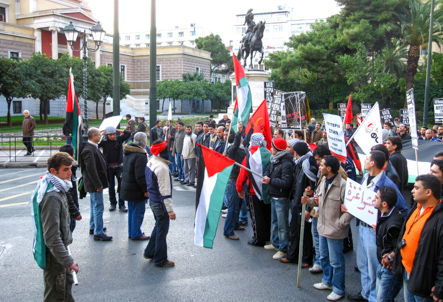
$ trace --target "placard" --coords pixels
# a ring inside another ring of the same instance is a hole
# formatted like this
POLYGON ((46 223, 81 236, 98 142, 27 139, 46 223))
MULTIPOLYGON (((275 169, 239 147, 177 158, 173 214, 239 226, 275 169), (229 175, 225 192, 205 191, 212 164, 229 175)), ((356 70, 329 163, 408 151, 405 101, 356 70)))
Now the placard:
POLYGON ((414 93, 414 89, 412 88, 406 92, 407 105, 408 109, 408 113, 410 129, 410 133, 412 140, 412 147, 417 150, 418 150, 418 139, 417 132, 416 117, 415 104, 414 93))
POLYGON ((124 116, 114 116, 104 119, 99 128, 99 131, 105 130, 106 127, 111 126, 117 128, 117 127, 121 121, 123 117, 124 116))
POLYGON ((337 115, 322 113, 325 121, 325 126, 327 133, 328 146, 333 156, 337 157, 341 162, 346 163, 347 155, 345 139, 343 125, 343 121, 341 117, 337 115))
POLYGON ((308 107, 306 97, 306 93, 302 91, 295 92, 282 93, 282 116, 281 129, 292 129, 301 130, 308 125, 307 121, 308 111, 308 107))
POLYGON ((361 108, 362 118, 364 119, 372 108, 372 104, 370 103, 363 103, 361 104, 361 108))
POLYGON ((273 101, 274 89, 274 81, 266 81, 268 82, 264 82, 264 95, 267 103, 268 113, 269 115, 271 111, 271 105, 273 101))
POLYGON ((270 124, 272 126, 277 126, 278 116, 281 109, 282 93, 281 91, 277 90, 275 90, 274 93, 273 101, 271 105, 271 108, 269 116, 270 124))
POLYGON ((337 103, 337 104, 339 115, 342 117, 340 118, 344 118, 346 113, 347 104, 345 103, 337 103))
POLYGON ((409 124, 409 119, 408 110, 403 108, 401 109, 400 110, 400 123, 405 124, 409 124))
POLYGON ((384 123, 388 122, 392 124, 393 118, 390 111, 390 108, 386 108, 381 110, 380 109, 380 114, 382 122, 383 123, 384 123))
POLYGON ((378 210, 375 208, 375 204, 376 192, 375 192, 348 178, 346 185, 346 190, 344 204, 350 214, 371 226, 377 223, 378 210))
POLYGON ((439 124, 443 124, 443 99, 434 99, 434 111, 435 123, 439 124))

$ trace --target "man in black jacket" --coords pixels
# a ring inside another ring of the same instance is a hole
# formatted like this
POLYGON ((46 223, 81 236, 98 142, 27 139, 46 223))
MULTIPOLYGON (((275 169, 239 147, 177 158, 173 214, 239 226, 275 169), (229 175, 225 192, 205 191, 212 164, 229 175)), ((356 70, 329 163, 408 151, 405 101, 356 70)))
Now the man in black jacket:
POLYGON ((124 156, 122 182, 120 195, 123 199, 128 201, 129 214, 128 221, 128 237, 133 240, 148 240, 150 236, 146 236, 141 230, 141 226, 144 218, 145 210, 145 203, 148 197, 148 191, 145 176, 145 169, 147 162, 147 158, 145 148, 147 138, 145 133, 137 133, 134 137, 133 143, 124 146, 124 156))
POLYGON ((403 145, 401 137, 391 136, 387 138, 386 147, 390 155, 389 160, 397 172, 398 176, 400 177, 401 185, 399 188, 400 191, 404 189, 407 185, 409 176, 408 171, 407 161, 405 157, 401 153, 402 147, 403 145))
POLYGON ((134 134, 139 132, 146 133, 147 126, 145 122, 145 118, 143 117, 138 117, 138 127, 134 134))
POLYGON ((412 193, 417 206, 410 210, 402 229, 399 238, 396 251, 388 256, 388 266, 393 263, 389 260, 394 258, 394 273, 403 273, 403 288, 405 301, 432 301, 431 295, 434 301, 443 301, 443 295, 443 261, 442 257, 443 253, 443 205, 441 201, 441 183, 434 175, 420 175, 416 179, 412 193))
MULTIPOLYGON (((115 190, 115 179, 117 179, 118 188, 120 187, 122 171, 123 155, 123 142, 127 140, 131 135, 130 131, 126 130, 118 130, 114 127, 110 126, 104 130, 104 135, 98 145, 99 148, 102 148, 103 152, 107 165, 109 173, 109 187, 108 187, 110 206, 109 211, 115 211, 117 202, 115 190), (122 134, 124 135, 116 136, 116 132, 124 133, 122 134)), ((124 201, 119 194, 119 207, 120 211, 124 212, 128 211, 125 205, 124 201)))
POLYGON ((377 278, 376 283, 377 301, 393 301, 401 289, 402 287, 402 280, 401 275, 393 274, 392 270, 388 266, 386 260, 389 254, 394 251, 397 243, 401 228, 404 222, 404 218, 400 212, 395 207, 397 199, 397 193, 394 188, 386 186, 381 186, 377 192, 375 203, 375 207, 379 210, 376 228, 377 257, 379 262, 377 269, 377 278))
POLYGON ((289 238, 289 231, 288 220, 290 204, 289 198, 291 191, 291 186, 293 182, 293 162, 291 154, 286 150, 287 144, 284 139, 275 139, 272 141, 271 158, 271 162, 268 166, 261 183, 268 184, 268 194, 271 199, 272 225, 272 244, 266 245, 263 247, 268 250, 274 250, 278 252, 273 255, 273 259, 278 260, 281 258, 285 257, 288 250, 289 238))
POLYGON ((83 178, 84 186, 85 191, 90 193, 91 207, 90 230, 90 234, 94 234, 94 240, 99 241, 109 241, 113 238, 104 234, 103 221, 103 212, 104 208, 103 197, 103 189, 108 187, 108 170, 105 159, 103 155, 98 148, 98 144, 100 140, 100 131, 96 128, 93 127, 88 130, 88 142, 85 143, 81 153, 81 170, 83 178))
POLYGON ((161 126, 161 121, 157 119, 156 124, 153 128, 150 129, 150 141, 152 146, 152 142, 153 142, 159 139, 162 140, 163 140, 163 129, 161 126))

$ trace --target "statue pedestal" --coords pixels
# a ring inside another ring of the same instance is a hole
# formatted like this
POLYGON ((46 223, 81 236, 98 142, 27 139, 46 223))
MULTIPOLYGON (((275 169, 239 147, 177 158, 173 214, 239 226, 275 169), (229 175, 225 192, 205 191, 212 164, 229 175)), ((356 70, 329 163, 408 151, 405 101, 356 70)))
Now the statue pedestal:
MULTIPOLYGON (((271 76, 270 72, 261 70, 245 70, 245 75, 249 83, 249 86, 251 90, 252 102, 252 109, 254 112, 261 103, 265 98, 264 87, 264 82, 268 81, 270 76, 271 76)), ((236 87, 235 75, 234 73, 230 75, 230 79, 232 83, 231 93, 232 97, 230 105, 227 110, 227 115, 228 113, 230 119, 232 120, 234 105, 235 107, 236 87)), ((223 114, 219 114, 220 120, 223 116, 223 114)))

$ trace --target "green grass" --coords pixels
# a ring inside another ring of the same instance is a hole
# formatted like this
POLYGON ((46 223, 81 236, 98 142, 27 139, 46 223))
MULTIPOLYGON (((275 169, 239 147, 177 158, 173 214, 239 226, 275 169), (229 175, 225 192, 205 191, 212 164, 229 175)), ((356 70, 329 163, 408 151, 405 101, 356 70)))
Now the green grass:
MULTIPOLYGON (((48 131, 53 130, 60 131, 61 133, 63 126, 64 122, 64 118, 60 121, 62 122, 45 125, 47 124, 39 124, 39 121, 37 121, 37 126, 35 130, 38 131, 48 131)), ((21 124, 19 125, 14 125, 11 127, 9 127, 5 125, 0 126, 0 133, 2 134, 15 133, 20 133, 22 132, 22 128, 21 124)), ((89 126, 92 127, 99 127, 102 122, 101 118, 100 120, 89 120, 89 126)), ((55 120, 60 120, 60 118, 56 118, 55 120)))

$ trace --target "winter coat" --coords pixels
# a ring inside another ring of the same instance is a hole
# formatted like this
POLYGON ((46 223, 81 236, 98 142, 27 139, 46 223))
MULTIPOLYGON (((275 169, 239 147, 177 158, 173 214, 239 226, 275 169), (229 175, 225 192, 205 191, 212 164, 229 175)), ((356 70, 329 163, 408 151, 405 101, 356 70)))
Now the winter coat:
POLYGON ((97 189, 101 187, 106 188, 108 187, 108 181, 109 177, 108 172, 108 168, 104 156, 100 150, 95 146, 88 142, 86 142, 81 152, 81 170, 83 178, 84 188, 86 192, 97 192, 97 189))
POLYGON ((176 132, 174 144, 172 153, 182 153, 184 139, 186 132, 185 134, 185 130, 180 131, 182 132, 178 131, 176 132))
MULTIPOLYGON (((306 187, 310 186, 311 188, 315 188, 316 181, 310 180, 303 171, 302 165, 303 161, 297 164, 299 165, 294 165, 294 181, 292 182, 291 195, 291 199, 293 199, 295 205, 301 208, 301 197, 302 197, 306 187)), ((318 172, 318 166, 314 157, 312 156, 304 160, 309 160, 310 169, 313 174, 317 176, 318 172)))
POLYGON ((195 134, 193 133, 190 134, 192 135, 188 135, 186 134, 184 138, 183 145, 182 153, 183 159, 187 159, 196 158, 195 151, 195 146, 197 138, 195 134))
POLYGON ((146 150, 133 143, 123 146, 124 155, 123 162, 123 167, 121 187, 120 196, 123 200, 130 201, 144 201, 147 199, 144 194, 148 192, 147 187, 145 176, 145 169, 147 162, 146 150))
MULTIPOLYGON (((237 133, 235 137, 234 142, 232 145, 227 148, 227 156, 232 159, 236 161, 237 163, 241 164, 244 159, 246 155, 246 153, 244 149, 240 148, 241 138, 241 133, 237 133)), ((236 180, 238 176, 240 171, 240 167, 236 165, 234 165, 230 175, 230 179, 235 180, 236 180)))
POLYGON ((34 130, 36 127, 36 123, 34 118, 30 115, 28 117, 24 118, 23 123, 23 136, 33 136, 34 134, 34 130))
POLYGON ((392 164, 401 180, 401 187, 398 188, 401 190, 403 189, 407 186, 408 182, 408 175, 409 177, 408 170, 407 161, 405 157, 402 155, 400 151, 397 151, 390 155, 389 160, 392 164))
POLYGON ((270 163, 265 171, 264 176, 269 176, 270 180, 268 187, 268 195, 275 198, 284 197, 289 198, 291 191, 291 186, 293 182, 293 160, 291 154, 287 153, 275 163, 270 163))
POLYGON ((173 212, 172 203, 172 180, 171 175, 169 171, 169 167, 170 162, 158 156, 152 156, 149 161, 145 168, 145 176, 151 202, 155 202, 162 203, 166 212, 173 212))
POLYGON ((104 138, 99 142, 98 147, 103 149, 103 154, 105 158, 107 164, 116 164, 120 165, 123 161, 123 145, 122 147, 123 142, 127 140, 131 134, 129 130, 125 130, 123 135, 118 136, 115 140, 109 140, 104 138))
POLYGON ((404 218, 398 210, 394 207, 388 214, 387 216, 383 216, 379 215, 377 225, 376 232, 377 252, 377 256, 380 263, 381 263, 382 258, 386 253, 390 253, 394 251, 396 247, 401 229, 404 222, 404 218))

